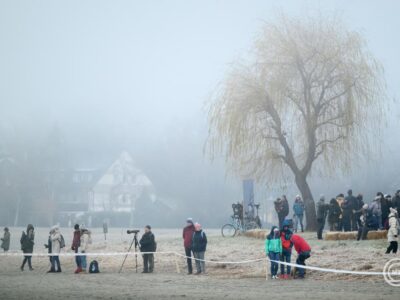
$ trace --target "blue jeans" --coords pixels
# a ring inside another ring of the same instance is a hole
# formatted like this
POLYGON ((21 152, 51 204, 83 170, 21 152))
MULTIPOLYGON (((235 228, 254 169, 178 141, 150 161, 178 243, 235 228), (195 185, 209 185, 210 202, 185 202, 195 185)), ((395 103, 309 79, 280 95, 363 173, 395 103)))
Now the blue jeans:
POLYGON ((80 256, 81 267, 84 271, 85 269, 86 271, 87 263, 86 255, 81 255, 83 256, 80 256))
MULTIPOLYGON (((271 274, 272 276, 276 276, 278 271, 279 264, 280 263, 271 261, 271 274)), ((280 253, 270 252, 268 255, 270 259, 270 260, 279 261, 280 259, 280 253)))
MULTIPOLYGON (((81 267, 81 257, 76 255, 75 257, 75 261, 77 266, 77 268, 81 267)), ((78 251, 76 248, 75 253, 78 253, 78 251)))
POLYGON ((61 267, 60 262, 58 254, 57 256, 52 256, 50 257, 51 265, 51 269, 52 271, 56 271, 61 272, 61 267))
MULTIPOLYGON (((291 261, 291 252, 290 252, 283 250, 282 254, 280 256, 280 261, 290 263, 291 261)), ((280 267, 281 271, 281 274, 285 274, 285 265, 283 264, 282 263, 280 267)), ((287 265, 287 272, 286 274, 290 275, 291 270, 291 266, 287 265)))

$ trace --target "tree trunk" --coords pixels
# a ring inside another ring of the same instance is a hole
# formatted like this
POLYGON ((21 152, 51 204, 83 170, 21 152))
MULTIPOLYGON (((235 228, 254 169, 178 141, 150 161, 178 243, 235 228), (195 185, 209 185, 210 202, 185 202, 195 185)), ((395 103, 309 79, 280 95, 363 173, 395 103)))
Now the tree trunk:
POLYGON ((301 193, 305 206, 306 226, 306 230, 309 231, 316 231, 317 229, 316 214, 315 205, 312 194, 311 190, 307 182, 306 176, 305 176, 301 174, 297 174, 295 177, 296 181, 296 184, 301 193))

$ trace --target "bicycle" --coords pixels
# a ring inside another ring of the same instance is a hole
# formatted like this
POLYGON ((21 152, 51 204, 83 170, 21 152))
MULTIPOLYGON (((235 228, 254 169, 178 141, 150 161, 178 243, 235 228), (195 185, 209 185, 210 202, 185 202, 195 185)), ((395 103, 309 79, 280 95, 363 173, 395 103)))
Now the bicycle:
POLYGON ((242 220, 234 216, 231 216, 231 223, 228 223, 222 226, 221 231, 222 236, 225 237, 232 237, 236 236, 239 232, 246 232, 244 231, 255 229, 261 227, 252 219, 254 218, 246 218, 244 219, 248 222, 242 222, 242 220))

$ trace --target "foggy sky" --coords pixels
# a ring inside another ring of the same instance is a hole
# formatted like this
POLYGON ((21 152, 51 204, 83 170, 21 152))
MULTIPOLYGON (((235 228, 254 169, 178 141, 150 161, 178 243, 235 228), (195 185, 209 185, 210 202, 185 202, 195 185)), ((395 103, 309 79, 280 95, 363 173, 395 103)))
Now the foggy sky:
MULTIPOLYGON (((192 180, 196 180, 195 172, 201 172, 205 178, 220 178, 220 195, 232 195, 238 191, 234 185, 224 187, 224 171, 221 165, 211 166, 201 153, 208 130, 204 106, 232 61, 246 54, 265 21, 270 21, 281 12, 297 16, 306 15, 319 10, 323 13, 335 13, 342 16, 349 28, 361 31, 367 39, 371 51, 384 64, 389 99, 398 99, 400 94, 400 42, 398 38, 400 2, 396 1, 239 1, 182 1, 10 1, 0 0, 0 129, 10 135, 22 134, 33 138, 43 138, 53 126, 58 126, 64 132, 72 151, 83 153, 86 158, 94 152, 115 154, 127 147, 141 164, 151 169, 152 162, 159 163, 166 152, 178 154, 170 159, 184 156, 185 162, 178 171, 178 181, 190 173, 192 180)), ((399 105, 394 102, 388 116, 388 128, 378 142, 383 143, 385 156, 380 165, 393 167, 392 159, 400 144, 397 136, 399 105)), ((342 178, 339 185, 345 188, 352 182, 342 178)), ((167 172, 175 173, 171 165, 167 172)), ((319 185, 317 191, 323 190, 319 185)))

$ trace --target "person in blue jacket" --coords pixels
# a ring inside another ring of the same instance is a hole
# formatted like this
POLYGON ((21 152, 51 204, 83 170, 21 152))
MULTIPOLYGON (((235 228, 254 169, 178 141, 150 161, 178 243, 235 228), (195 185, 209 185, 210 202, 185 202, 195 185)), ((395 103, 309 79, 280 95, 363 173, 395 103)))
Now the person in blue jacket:
POLYGON ((198 275, 202 273, 205 274, 205 253, 207 245, 207 238, 205 233, 202 229, 201 225, 198 223, 194 223, 195 231, 193 234, 192 243, 192 248, 193 254, 195 259, 197 272, 196 271, 195 275, 198 275))
POLYGON ((304 232, 303 222, 304 212, 304 203, 301 198, 300 195, 297 195, 293 206, 294 216, 294 232, 297 232, 298 224, 299 222, 301 227, 301 232, 304 232))

